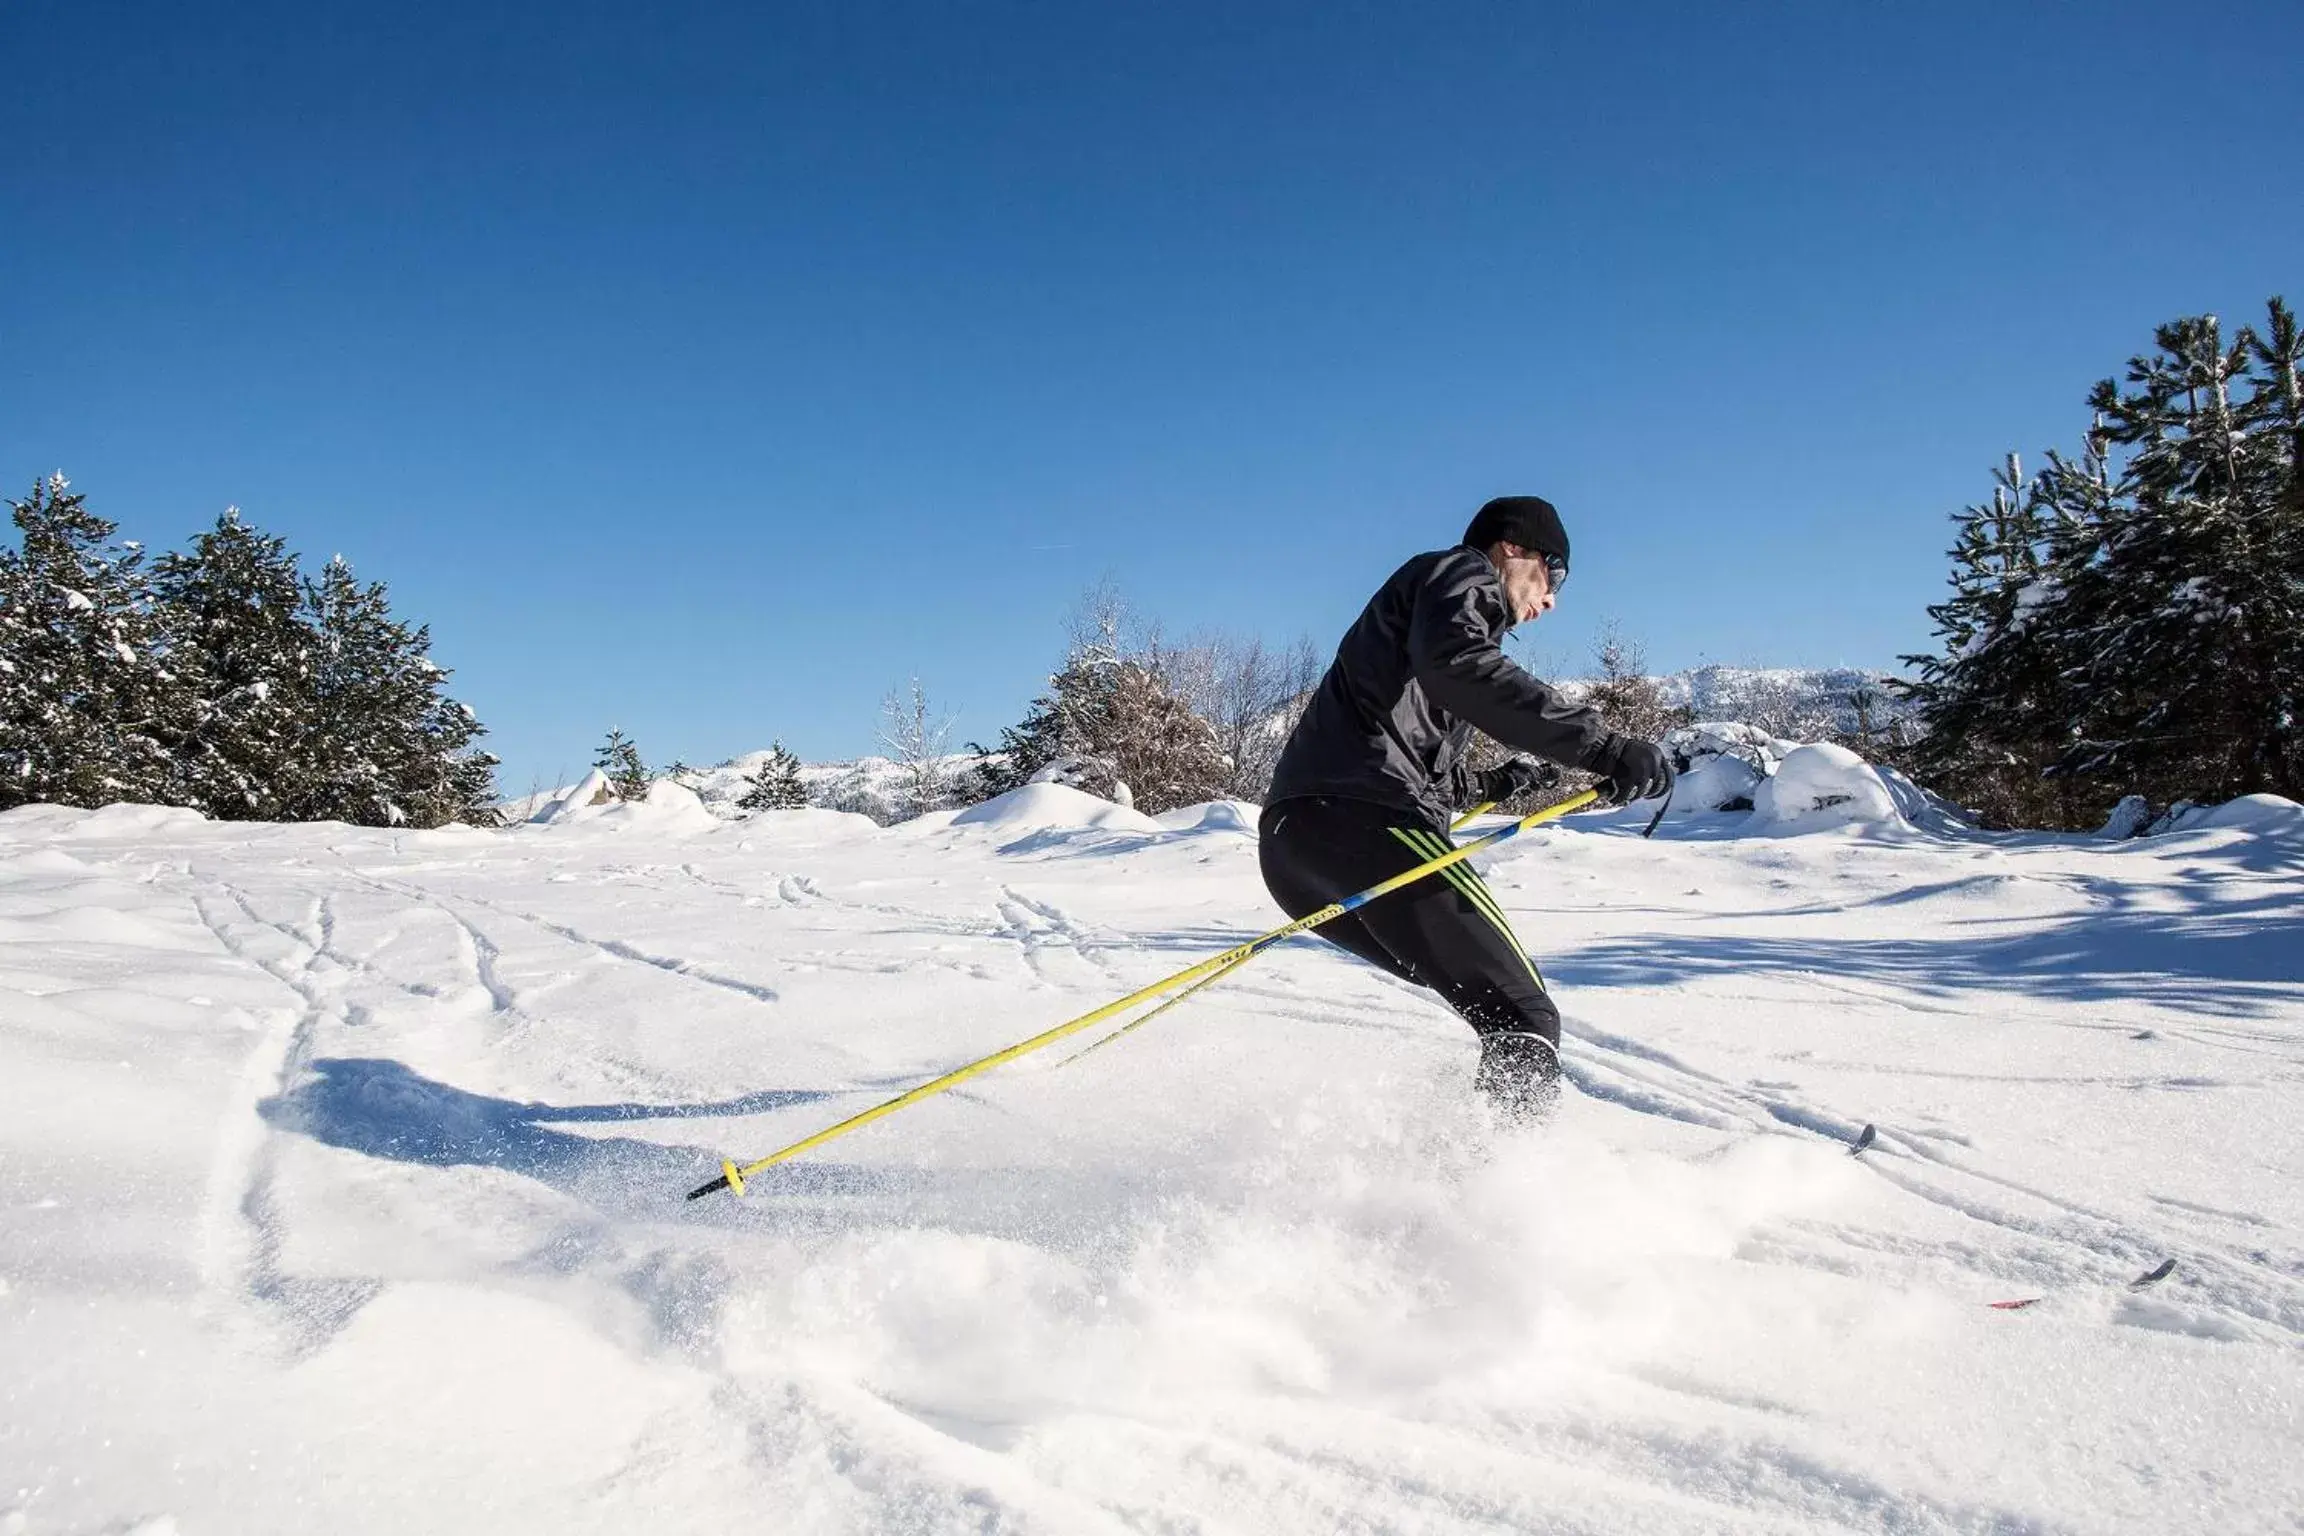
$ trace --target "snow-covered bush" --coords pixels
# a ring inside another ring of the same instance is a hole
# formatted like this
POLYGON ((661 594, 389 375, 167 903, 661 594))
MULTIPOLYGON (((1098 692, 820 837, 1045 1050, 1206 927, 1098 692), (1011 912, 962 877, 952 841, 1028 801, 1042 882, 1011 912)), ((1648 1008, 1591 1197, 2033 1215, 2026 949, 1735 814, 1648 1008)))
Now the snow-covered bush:
POLYGON ((1900 820, 1894 797, 1878 774, 1854 752, 1831 743, 1809 743, 1787 753, 1775 773, 1755 789, 1753 800, 1753 822, 1762 826, 1802 830, 1856 823, 1900 820))
POLYGON ((2262 793, 2238 797, 2214 806, 2180 801, 2148 828, 2148 835, 2216 829, 2238 829, 2263 833, 2304 831, 2304 805, 2279 795, 2262 793))
POLYGON ((1949 826, 1954 818, 1923 791, 1897 775, 1873 767, 1854 751, 1832 743, 1800 743, 1778 738, 1748 723, 1711 721, 1677 729, 1665 739, 1679 775, 1670 806, 1675 815, 1748 811, 1756 828, 1805 830, 1849 823, 1904 819, 1949 826))
POLYGON ((1668 733, 1664 742, 1679 774, 1670 806, 1675 813, 1751 810, 1756 791, 1795 744, 1782 741, 1749 724, 1713 721, 1681 727, 1668 733))

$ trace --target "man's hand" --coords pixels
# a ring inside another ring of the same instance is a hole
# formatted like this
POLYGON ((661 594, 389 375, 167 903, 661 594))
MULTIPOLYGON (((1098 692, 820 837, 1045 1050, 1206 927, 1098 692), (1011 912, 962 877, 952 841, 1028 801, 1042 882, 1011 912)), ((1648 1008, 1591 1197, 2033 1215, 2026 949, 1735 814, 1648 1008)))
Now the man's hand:
POLYGON ((1619 737, 1614 765, 1603 774, 1600 788, 1607 805, 1622 806, 1637 800, 1668 794, 1676 780, 1669 756, 1656 744, 1636 738, 1619 737))
POLYGON ((1502 804, 1533 790, 1548 789, 1558 784, 1561 774, 1553 765, 1528 757, 1517 757, 1479 773, 1477 777, 1478 799, 1494 804, 1502 804))

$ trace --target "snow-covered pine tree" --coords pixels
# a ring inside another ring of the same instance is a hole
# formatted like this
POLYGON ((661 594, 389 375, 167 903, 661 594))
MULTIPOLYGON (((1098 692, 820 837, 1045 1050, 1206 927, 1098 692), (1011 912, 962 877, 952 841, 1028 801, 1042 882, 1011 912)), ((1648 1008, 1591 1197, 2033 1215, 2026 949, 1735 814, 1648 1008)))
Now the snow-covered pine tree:
POLYGON ((810 801, 800 774, 800 760, 777 740, 773 742, 768 754, 745 780, 746 790, 737 803, 738 809, 749 812, 755 811, 806 808, 810 801))
POLYGON ((1073 656, 1016 726, 1004 729, 997 756, 981 766, 972 787, 975 797, 987 798, 1042 777, 1152 813, 1222 797, 1230 786, 1234 763, 1220 750, 1215 731, 1165 678, 1157 650, 1142 658, 1122 658, 1099 647, 1073 656))
POLYGON ((84 498, 59 473, 35 484, 29 498, 11 502, 19 548, 0 552, 0 809, 35 801, 90 807, 121 801, 184 803, 169 749, 193 709, 179 670, 168 661, 137 544, 114 542, 115 525, 87 510, 84 498))
POLYGON ((973 774, 965 795, 972 800, 987 799, 1023 786, 1051 764, 1064 761, 1063 782, 1109 799, 1115 775, 1111 763, 1099 760, 1099 745, 1109 737, 1106 720, 1112 710, 1120 661, 1116 656, 1099 650, 1074 654, 1060 671, 1050 677, 1047 691, 1031 701, 1021 722, 1003 729, 998 746, 988 749, 972 743, 970 751, 989 755, 973 774))
POLYGON ((166 554, 155 563, 153 583, 171 639, 171 655, 199 687, 199 715, 178 748, 179 765, 194 805, 223 820, 286 820, 306 791, 313 734, 313 633, 303 616, 303 586, 295 557, 280 538, 264 534, 228 508, 185 552, 166 554))
POLYGON ((2254 739, 2247 748, 2254 773, 2280 793, 2297 800, 2304 782, 2304 339, 2295 314, 2281 297, 2270 300, 2264 330, 2248 334, 2256 380, 2241 413, 2248 450, 2240 465, 2240 500, 2251 509, 2259 564, 2241 602, 2250 628, 2260 710, 2254 739))
MULTIPOLYGON (((2042 779, 2042 771, 2064 747, 2067 714, 2061 681, 2071 636, 2050 606, 2061 585, 2049 564, 2055 498, 2081 490, 2083 475, 2067 462, 2052 456, 2049 470, 2028 480, 2017 455, 2011 454, 1995 472, 1992 498, 1957 513, 1951 598, 1930 608, 1943 654, 1905 657, 1920 673, 1904 690, 1926 720, 1926 734, 1911 748, 1915 765, 1941 791, 1975 808, 1991 826, 2038 825, 2069 820, 2068 796, 2042 779)), ((2093 444, 2087 464, 2102 467, 2093 444)))
POLYGON ((2304 796, 2304 740, 2296 713, 2304 698, 2304 518, 2296 486, 2295 323, 2284 302, 2274 300, 2263 336, 2245 327, 2228 343, 2215 316, 2181 319, 2158 329, 2156 352, 2131 360, 2125 390, 2107 379, 2090 396, 2108 441, 2130 451, 2099 523, 2068 557, 2060 609, 2081 636, 2073 744, 2056 769, 2092 784, 2103 802, 2126 790, 2156 801, 2217 800, 2257 791, 2304 796))
POLYGON ((360 824, 435 827, 454 822, 495 825, 495 758, 474 746, 484 730, 470 710, 444 693, 449 673, 429 659, 429 628, 408 626, 393 617, 385 585, 358 582, 347 562, 337 556, 305 591, 313 642, 312 727, 297 797, 289 811, 298 819, 339 819, 360 824))
POLYGON ((617 728, 612 727, 592 765, 605 774, 612 789, 622 800, 635 801, 645 798, 650 777, 636 745, 617 728))
POLYGON ((2155 352, 2131 360, 2126 385, 2105 379, 2089 395, 2097 422, 2078 461, 2052 454, 2042 475, 2020 488, 2007 476, 1993 506, 1962 515, 1952 600, 1934 609, 1943 654, 1909 659, 1922 669, 1913 690, 1927 726, 1923 767, 1946 793, 1972 800, 1998 798, 1999 820, 2078 827, 2096 824, 2119 796, 2138 792, 2153 801, 2218 800, 2258 790, 2304 795, 2304 500, 2296 463, 2304 430, 2295 317, 2275 298, 2262 333, 2244 328, 2228 343, 2215 316, 2188 317, 2158 328, 2155 352), (2045 766, 2049 790, 2028 783, 2033 764, 2045 766))

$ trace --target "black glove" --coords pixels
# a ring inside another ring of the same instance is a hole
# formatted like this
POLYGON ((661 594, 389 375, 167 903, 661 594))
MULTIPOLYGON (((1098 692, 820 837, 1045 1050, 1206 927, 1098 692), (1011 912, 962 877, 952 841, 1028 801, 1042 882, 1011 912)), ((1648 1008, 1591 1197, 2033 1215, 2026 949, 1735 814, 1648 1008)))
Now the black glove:
POLYGON ((1526 757, 1517 757, 1475 775, 1478 800, 1500 805, 1530 791, 1555 787, 1560 780, 1559 770, 1551 764, 1526 757))
POLYGON ((1605 803, 1617 806, 1669 793, 1676 777, 1669 756, 1656 744, 1633 737, 1617 737, 1614 746, 1612 764, 1601 770, 1601 790, 1605 803))

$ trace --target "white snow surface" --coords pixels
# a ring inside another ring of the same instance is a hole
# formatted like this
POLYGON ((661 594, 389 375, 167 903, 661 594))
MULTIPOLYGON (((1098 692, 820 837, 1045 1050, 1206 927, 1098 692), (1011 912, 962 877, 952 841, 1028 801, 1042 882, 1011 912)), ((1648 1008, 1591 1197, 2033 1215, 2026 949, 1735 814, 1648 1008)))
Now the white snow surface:
POLYGON ((1791 837, 1738 835, 1749 817, 1677 817, 1644 842, 1638 808, 1530 832, 1480 862, 1563 1005, 1573 1092, 1538 1133, 1497 1132, 1469 1104, 1470 1032, 1433 1000, 1311 939, 1285 944, 1143 1030, 1070 1066, 1071 1040, 757 1176, 747 1198, 683 1199, 702 1180, 1273 927, 1247 807, 1149 821, 1040 785, 989 814, 902 824, 807 810, 722 822, 671 799, 490 832, 212 824, 187 811, 23 809, 0 816, 0 1531, 91 1532, 2068 1532, 2296 1530, 2304 1478, 2304 812, 2252 802, 2161 839, 1944 836, 1890 820, 1791 837), (2173 1276, 2137 1294, 2125 1282, 2171 1257, 2173 1276))
POLYGON ((1893 796, 1874 769, 1852 750, 1830 743, 1811 743, 1797 746, 1783 757, 1775 772, 1752 791, 1754 824, 1803 832, 1830 826, 1901 821, 1893 796))
POLYGON ((987 801, 948 814, 952 825, 1038 830, 1088 828, 1158 834, 1164 830, 1160 823, 1134 810, 1055 782, 1033 782, 987 801))
POLYGON ((2165 831, 2178 832, 2212 829, 2242 829, 2268 833, 2293 832, 2304 827, 2304 806, 2275 794, 2261 793, 2242 797, 2214 806, 2190 806, 2172 817, 2165 831))

